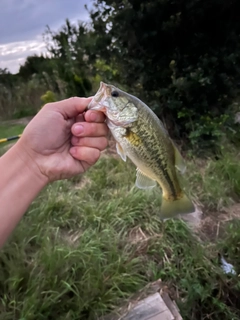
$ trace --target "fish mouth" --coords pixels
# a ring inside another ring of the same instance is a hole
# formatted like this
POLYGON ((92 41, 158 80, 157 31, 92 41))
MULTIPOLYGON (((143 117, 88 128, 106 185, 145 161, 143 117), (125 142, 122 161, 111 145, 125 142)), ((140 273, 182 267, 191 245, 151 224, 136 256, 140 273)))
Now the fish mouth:
POLYGON ((103 82, 101 80, 99 90, 97 92, 94 98, 94 100, 97 102, 95 103, 100 103, 103 98, 104 98, 105 93, 107 90, 107 85, 103 82))
POLYGON ((106 113, 106 105, 103 104, 103 103, 107 97, 111 94, 111 90, 109 86, 103 82, 101 80, 99 89, 91 101, 88 106, 88 109, 94 110, 98 110, 103 112, 106 113))

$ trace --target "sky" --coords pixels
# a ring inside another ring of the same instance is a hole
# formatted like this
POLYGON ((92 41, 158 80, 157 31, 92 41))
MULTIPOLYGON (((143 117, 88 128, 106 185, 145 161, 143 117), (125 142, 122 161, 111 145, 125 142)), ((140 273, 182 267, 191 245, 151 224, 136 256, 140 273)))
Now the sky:
POLYGON ((56 31, 62 26, 67 18, 72 22, 81 21, 87 21, 89 17, 88 13, 84 6, 86 4, 91 7, 91 0, 0 0, 0 68, 7 68, 12 73, 17 73, 20 65, 24 64, 26 57, 30 55, 38 54, 42 52, 46 52, 45 46, 42 35, 46 28, 48 24, 51 30, 56 31))

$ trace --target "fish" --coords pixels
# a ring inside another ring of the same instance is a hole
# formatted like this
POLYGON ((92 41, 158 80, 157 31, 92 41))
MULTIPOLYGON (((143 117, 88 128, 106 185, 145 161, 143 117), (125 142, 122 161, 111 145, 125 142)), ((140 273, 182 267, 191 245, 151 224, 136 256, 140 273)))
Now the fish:
POLYGON ((124 162, 128 158, 133 162, 136 167, 136 178, 135 185, 141 189, 151 189, 159 185, 162 191, 162 199, 159 217, 164 220, 176 217, 180 215, 192 213, 195 211, 194 204, 185 193, 180 185, 177 174, 177 170, 184 174, 186 167, 184 160, 168 133, 162 122, 152 110, 142 101, 136 97, 128 93, 121 90, 115 86, 101 82, 98 91, 93 97, 87 108, 90 110, 97 110, 103 112, 106 116, 106 123, 112 135, 116 142, 116 150, 124 162))

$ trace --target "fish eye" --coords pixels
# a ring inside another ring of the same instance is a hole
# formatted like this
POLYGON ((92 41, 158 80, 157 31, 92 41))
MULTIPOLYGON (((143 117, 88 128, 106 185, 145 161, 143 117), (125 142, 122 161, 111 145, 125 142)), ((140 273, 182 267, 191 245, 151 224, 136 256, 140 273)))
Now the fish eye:
POLYGON ((120 94, 116 91, 112 91, 114 92, 111 92, 111 96, 114 97, 118 97, 119 95, 120 94))

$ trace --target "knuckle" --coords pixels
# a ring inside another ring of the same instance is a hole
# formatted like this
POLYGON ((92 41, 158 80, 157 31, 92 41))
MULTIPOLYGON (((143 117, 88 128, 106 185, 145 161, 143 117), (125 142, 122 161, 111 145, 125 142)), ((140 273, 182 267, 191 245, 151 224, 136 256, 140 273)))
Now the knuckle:
POLYGON ((105 137, 103 138, 102 139, 102 150, 104 150, 108 145, 108 141, 106 137, 105 137))
POLYGON ((103 126, 104 124, 104 129, 105 135, 107 135, 109 131, 109 128, 108 127, 104 122, 103 126))
POLYGON ((49 102, 45 104, 42 108, 43 109, 51 109, 54 105, 56 103, 52 102, 49 102))
POLYGON ((93 164, 97 162, 100 156, 100 150, 96 149, 93 149, 92 153, 91 162, 93 164))
POLYGON ((77 101, 79 98, 75 96, 71 97, 68 99, 72 101, 77 101))
POLYGON ((87 146, 88 144, 88 138, 86 137, 82 137, 77 139, 77 144, 80 146, 87 146))
POLYGON ((96 123, 89 123, 90 126, 89 127, 91 131, 91 132, 95 132, 98 126, 98 124, 96 123))
POLYGON ((80 141, 80 139, 75 136, 74 135, 71 139, 72 146, 73 145, 78 145, 80 141))
POLYGON ((88 123, 89 133, 89 135, 93 136, 94 135, 98 132, 98 127, 96 123, 88 123))
POLYGON ((66 102, 70 105, 77 106, 79 103, 79 97, 73 96, 75 97, 71 97, 66 100, 69 102, 66 102))

